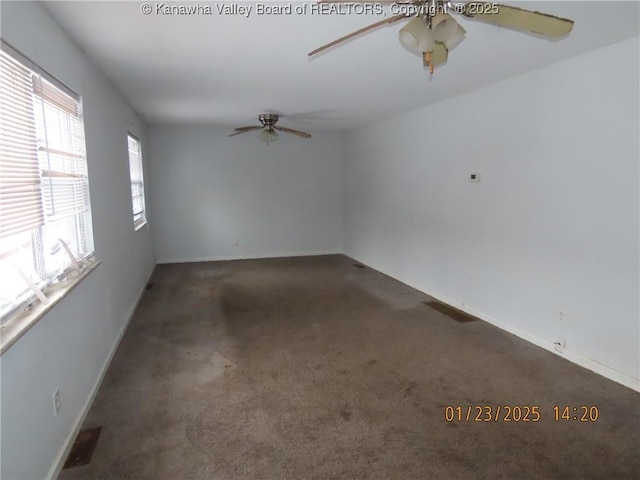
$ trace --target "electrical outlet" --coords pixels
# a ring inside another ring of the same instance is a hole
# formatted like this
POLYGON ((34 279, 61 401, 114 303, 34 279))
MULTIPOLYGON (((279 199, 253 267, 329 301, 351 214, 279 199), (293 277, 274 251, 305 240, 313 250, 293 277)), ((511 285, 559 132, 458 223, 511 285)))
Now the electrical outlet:
POLYGON ((566 341, 563 337, 559 337, 554 343, 555 349, 556 351, 562 353, 564 350, 566 345, 566 341))
POLYGON ((54 391, 53 395, 53 399, 54 415, 58 415, 60 411, 61 407, 60 393, 58 388, 54 391))

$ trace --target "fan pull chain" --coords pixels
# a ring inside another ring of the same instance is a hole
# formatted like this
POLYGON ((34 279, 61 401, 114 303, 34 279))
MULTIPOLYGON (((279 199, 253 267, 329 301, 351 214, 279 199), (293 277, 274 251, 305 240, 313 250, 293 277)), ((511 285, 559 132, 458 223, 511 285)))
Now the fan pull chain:
POLYGON ((426 53, 426 59, 429 64, 429 70, 431 75, 433 75, 434 71, 434 66, 432 62, 431 61, 431 53, 432 52, 428 51, 426 53))

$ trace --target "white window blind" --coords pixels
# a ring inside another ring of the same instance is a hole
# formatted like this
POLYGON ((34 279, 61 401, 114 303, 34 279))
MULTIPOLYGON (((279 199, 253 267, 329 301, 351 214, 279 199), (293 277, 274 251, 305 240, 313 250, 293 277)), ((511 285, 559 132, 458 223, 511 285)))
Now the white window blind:
POLYGON ((0 153, 2 160, 0 167, 1 188, 0 193, 0 238, 34 229, 44 223, 40 184, 40 180, 34 112, 33 91, 31 73, 28 69, 10 57, 3 54, 0 58, 0 153))
POLYGON ((31 62, 3 44, 3 50, 0 54, 0 320, 6 319, 23 305, 31 302, 35 298, 29 283, 43 289, 63 275, 73 262, 62 242, 76 255, 86 257, 93 251, 83 124, 79 99, 31 62))
POLYGON ((86 212, 89 208, 88 185, 84 147, 84 135, 77 102, 40 77, 33 77, 34 95, 42 100, 37 106, 35 115, 38 128, 38 153, 42 182, 42 193, 44 212, 49 220, 59 219, 86 212))
POLYGON ((128 136, 128 150, 132 200, 134 227, 138 228, 146 222, 144 195, 144 187, 142 157, 139 139, 130 134, 128 136))

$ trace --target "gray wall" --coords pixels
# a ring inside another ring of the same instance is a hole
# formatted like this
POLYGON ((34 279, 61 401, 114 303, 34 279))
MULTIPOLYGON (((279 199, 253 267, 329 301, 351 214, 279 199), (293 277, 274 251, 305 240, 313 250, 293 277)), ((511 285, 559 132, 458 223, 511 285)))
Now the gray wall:
POLYGON ((639 49, 637 37, 422 109, 364 127, 348 137, 346 155, 345 239, 346 253, 404 282, 462 308, 551 351, 555 340, 566 339, 565 357, 639 390, 639 157, 639 49), (479 184, 468 181, 472 171, 482 174, 479 184))
POLYGON ((445 300, 552 351, 555 339, 566 338, 565 357, 637 389, 639 376, 639 184, 638 39, 629 40, 450 100, 368 126, 348 135, 319 134, 309 141, 286 135, 267 147, 253 133, 227 139, 227 129, 152 127, 148 141, 145 126, 113 88, 36 2, 2 2, 2 37, 83 97, 96 254, 103 264, 0 358, 2 395, 1 415, 2 479, 38 479, 52 475, 98 383, 155 262, 151 229, 132 230, 126 139, 127 129, 142 139, 151 223, 160 262, 322 253, 344 250, 350 255, 398 279, 445 300), (59 416, 53 416, 52 393, 59 387, 63 406, 59 416), (468 182, 470 172, 481 172, 480 183, 468 182))
MULTIPOLYGON (((1 477, 8 479, 42 479, 52 474, 80 419, 155 264, 152 233, 148 226, 134 233, 131 207, 126 130, 141 138, 143 151, 147 151, 146 127, 118 94, 37 2, 3 2, 2 6, 2 37, 13 46, 82 96, 83 102, 94 238, 96 256, 102 263, 96 270, 0 357, 2 401, 1 408, 1 477), (61 392, 61 412, 54 417, 52 394, 57 387, 61 392)), ((145 168, 148 173, 149 159, 147 155, 145 168)))
POLYGON ((230 129, 218 129, 206 127, 150 127, 150 136, 152 164, 151 180, 158 262, 171 262, 334 253, 342 251, 342 163, 343 136, 338 134, 314 134, 310 140, 282 133, 279 140, 268 145, 258 139, 258 132, 252 132, 229 138, 230 129))

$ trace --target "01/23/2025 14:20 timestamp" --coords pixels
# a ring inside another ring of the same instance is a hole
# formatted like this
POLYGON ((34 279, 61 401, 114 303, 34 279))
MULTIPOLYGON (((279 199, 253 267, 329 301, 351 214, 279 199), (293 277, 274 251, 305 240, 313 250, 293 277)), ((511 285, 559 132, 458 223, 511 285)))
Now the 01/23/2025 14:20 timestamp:
POLYGON ((509 422, 536 423, 546 417, 556 422, 574 422, 593 423, 597 421, 600 415, 599 409, 596 405, 562 406, 554 406, 551 410, 546 410, 548 417, 539 405, 471 405, 461 406, 447 405, 444 410, 444 417, 446 422, 509 422))

